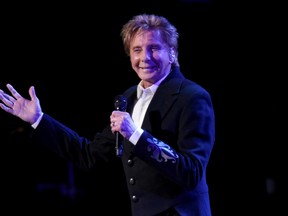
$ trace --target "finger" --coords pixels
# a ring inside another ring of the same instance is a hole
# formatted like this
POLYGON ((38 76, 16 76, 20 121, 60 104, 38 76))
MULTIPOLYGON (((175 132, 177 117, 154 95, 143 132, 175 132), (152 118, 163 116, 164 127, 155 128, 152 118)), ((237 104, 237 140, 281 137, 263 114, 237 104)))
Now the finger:
POLYGON ((12 85, 8 84, 6 85, 9 90, 13 96, 13 97, 17 99, 22 98, 22 96, 16 91, 12 85))
POLYGON ((2 103, 0 103, 0 105, 1 109, 2 109, 7 112, 13 114, 13 109, 10 108, 6 106, 2 103))
POLYGON ((15 101, 16 101, 13 97, 5 93, 1 92, 0 93, 0 98, 4 104, 10 107, 11 107, 13 106, 15 101))
POLYGON ((113 127, 117 126, 116 125, 116 122, 112 121, 110 126, 113 127))
POLYGON ((4 104, 0 103, 0 107, 4 110, 6 111, 8 109, 4 104))

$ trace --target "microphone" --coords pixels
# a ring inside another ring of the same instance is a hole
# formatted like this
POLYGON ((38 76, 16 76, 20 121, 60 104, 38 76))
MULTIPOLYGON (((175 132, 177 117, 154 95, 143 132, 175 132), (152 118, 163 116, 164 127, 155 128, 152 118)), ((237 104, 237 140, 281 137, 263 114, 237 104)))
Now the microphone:
MULTIPOLYGON (((122 95, 117 95, 115 98, 114 106, 116 110, 122 111, 126 111, 127 103, 126 97, 122 95)), ((122 156, 123 145, 122 144, 123 137, 121 137, 121 135, 117 130, 115 134, 116 138, 116 144, 115 148, 116 152, 116 156, 122 156)))

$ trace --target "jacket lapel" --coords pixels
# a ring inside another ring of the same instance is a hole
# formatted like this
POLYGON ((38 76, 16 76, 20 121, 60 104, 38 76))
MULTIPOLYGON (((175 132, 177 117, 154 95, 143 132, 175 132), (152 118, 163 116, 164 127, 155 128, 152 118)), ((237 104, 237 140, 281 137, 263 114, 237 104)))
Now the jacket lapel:
POLYGON ((143 121, 142 128, 144 129, 151 130, 151 127, 150 122, 157 120, 157 119, 162 122, 163 118, 165 118, 171 107, 175 102, 180 91, 181 86, 184 78, 181 72, 180 71, 175 69, 169 74, 165 80, 161 83, 156 92, 149 105, 145 116, 143 121))

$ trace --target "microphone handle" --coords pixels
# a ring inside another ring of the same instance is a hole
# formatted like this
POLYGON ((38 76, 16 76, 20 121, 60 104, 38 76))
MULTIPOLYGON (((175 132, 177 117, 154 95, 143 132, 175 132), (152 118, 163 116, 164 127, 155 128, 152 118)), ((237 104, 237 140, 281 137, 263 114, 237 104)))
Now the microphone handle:
POLYGON ((115 145, 116 152, 116 156, 120 157, 122 156, 122 152, 123 148, 121 141, 121 134, 117 131, 115 135, 116 137, 116 147, 115 145))
MULTIPOLYGON (((127 104, 126 97, 125 97, 122 95, 117 95, 115 99, 114 105, 116 109, 117 110, 121 111, 125 111, 126 109, 127 104)), ((115 148, 116 152, 116 156, 121 157, 122 155, 123 147, 123 143, 122 145, 123 138, 119 132, 117 131, 115 135, 116 137, 116 144, 115 148)))
MULTIPOLYGON (((115 138, 116 136, 116 141, 115 145, 116 155, 117 157, 121 157, 122 155, 123 146, 121 142, 122 142, 122 138, 120 133, 117 131, 116 130, 115 138)), ((122 110, 118 107, 115 108, 118 110, 122 111, 124 110, 122 110)))

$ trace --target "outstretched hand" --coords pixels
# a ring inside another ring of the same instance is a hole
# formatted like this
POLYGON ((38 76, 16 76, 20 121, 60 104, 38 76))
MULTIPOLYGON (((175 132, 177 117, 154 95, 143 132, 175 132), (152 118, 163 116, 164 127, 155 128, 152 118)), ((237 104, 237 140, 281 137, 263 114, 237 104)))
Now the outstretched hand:
POLYGON ((35 90, 33 86, 32 85, 29 89, 30 100, 23 97, 16 91, 12 85, 8 84, 6 86, 10 92, 12 94, 10 95, 6 93, 2 90, 0 88, 0 99, 3 103, 0 103, 0 107, 5 111, 13 115, 18 117, 24 121, 25 121, 31 124, 35 123, 38 118, 42 113, 42 112, 39 99, 37 98, 35 90))

